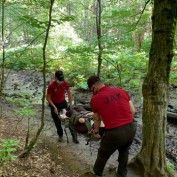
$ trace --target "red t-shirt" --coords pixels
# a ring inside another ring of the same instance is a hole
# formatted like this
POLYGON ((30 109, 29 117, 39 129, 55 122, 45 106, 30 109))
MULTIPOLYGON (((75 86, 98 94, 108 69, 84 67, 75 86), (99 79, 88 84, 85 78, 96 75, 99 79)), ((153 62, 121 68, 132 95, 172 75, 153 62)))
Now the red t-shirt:
POLYGON ((64 80, 61 84, 60 86, 56 81, 51 82, 48 87, 47 94, 50 94, 51 95, 51 99, 53 102, 54 103, 60 103, 64 101, 65 99, 65 93, 68 89, 69 91, 69 86, 68 82, 64 80))
POLYGON ((119 88, 112 88, 108 86, 104 86, 106 87, 101 88, 96 95, 93 96, 91 100, 91 106, 92 110, 94 113, 98 113, 101 116, 104 123, 106 129, 109 129, 125 125, 130 123, 133 122, 133 117, 130 110, 130 104, 129 106, 130 97, 126 91, 119 88))

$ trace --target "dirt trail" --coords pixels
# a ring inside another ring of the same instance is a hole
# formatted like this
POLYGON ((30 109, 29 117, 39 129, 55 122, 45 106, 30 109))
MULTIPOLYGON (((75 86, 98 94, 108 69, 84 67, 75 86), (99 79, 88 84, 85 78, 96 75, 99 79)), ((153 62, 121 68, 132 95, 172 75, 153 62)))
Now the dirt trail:
MULTIPOLYGON (((59 148, 60 153, 62 157, 62 162, 64 162, 63 168, 66 168, 67 172, 72 172, 69 176, 73 177, 77 176, 84 177, 92 177, 93 175, 89 173, 89 168, 93 165, 96 158, 97 152, 99 146, 99 142, 92 142, 88 145, 86 145, 86 137, 80 134, 78 138, 80 142, 79 144, 74 144, 71 137, 70 133, 68 129, 66 129, 67 134, 69 138, 69 143, 67 143, 65 134, 64 137, 65 142, 61 143, 58 142, 56 130, 50 114, 50 110, 46 104, 45 121, 45 126, 43 131, 42 136, 46 137, 54 142, 52 150, 59 148)), ((13 73, 7 82, 5 91, 7 95, 12 95, 23 92, 28 92, 35 101, 36 107, 38 111, 38 116, 41 112, 41 106, 38 101, 41 99, 42 87, 42 78, 40 74, 34 71, 32 76, 31 72, 25 72, 21 71, 18 73, 13 73), (14 87, 15 82, 17 86, 14 87)), ((142 104, 137 101, 137 108, 140 114, 136 119, 139 123, 135 139, 130 149, 130 158, 134 156, 140 150, 141 144, 141 114, 142 104)), ((116 176, 115 170, 116 172, 118 152, 115 152, 111 157, 107 163, 103 176, 106 177, 112 177, 116 176)), ((139 177, 143 176, 137 171, 134 171, 129 167, 127 177, 139 177)), ((85 100, 90 101, 90 95, 86 95, 82 93, 79 95, 77 92, 77 102, 85 100)), ((39 122, 40 115, 33 120, 33 124, 38 126, 39 122)), ((9 112, 7 111, 12 110, 12 107, 7 105, 4 111, 9 112)), ((177 97, 174 93, 173 96, 176 100, 172 103, 177 105, 176 98, 177 97)), ((50 79, 49 77, 48 81, 49 83, 50 79)), ((136 98, 133 99, 136 101, 136 98)), ((55 155, 52 157, 55 158, 55 155)))

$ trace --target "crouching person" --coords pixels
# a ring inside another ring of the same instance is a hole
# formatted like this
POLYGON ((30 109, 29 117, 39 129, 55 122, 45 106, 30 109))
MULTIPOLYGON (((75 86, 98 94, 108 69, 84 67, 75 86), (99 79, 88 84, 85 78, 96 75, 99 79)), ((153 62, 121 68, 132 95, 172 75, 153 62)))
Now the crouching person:
POLYGON ((129 152, 129 148, 133 141, 135 134, 136 130, 136 126, 133 121, 134 119, 133 117, 136 111, 128 93, 124 90, 119 88, 112 88, 106 85, 101 81, 99 77, 95 76, 91 76, 87 81, 88 86, 89 90, 93 92, 93 96, 91 99, 91 107, 94 114, 94 129, 93 131, 95 135, 99 136, 99 128, 102 120, 105 126, 105 132, 101 141, 97 156, 93 169, 90 171, 101 177, 105 166, 108 160, 113 153, 117 150, 119 151, 118 162, 118 166, 116 174, 117 174, 117 177, 127 177, 127 165, 129 152))

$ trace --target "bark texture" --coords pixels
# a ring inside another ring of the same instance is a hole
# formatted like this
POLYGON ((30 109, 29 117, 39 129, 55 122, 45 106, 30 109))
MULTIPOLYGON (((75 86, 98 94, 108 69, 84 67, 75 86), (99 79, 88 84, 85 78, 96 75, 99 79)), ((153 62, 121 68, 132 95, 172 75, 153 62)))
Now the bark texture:
POLYGON ((101 71, 102 59, 102 52, 103 50, 101 42, 102 33, 101 30, 101 11, 102 13, 101 6, 101 0, 97 0, 96 20, 97 35, 98 43, 98 50, 99 48, 98 55, 98 67, 97 76, 100 76, 101 71))
POLYGON ((5 75, 4 77, 5 71, 5 38, 4 31, 5 31, 4 27, 5 19, 4 21, 5 15, 4 17, 5 13, 5 0, 2 0, 2 18, 1 16, 2 22, 1 32, 2 38, 2 62, 1 66, 0 81, 0 94, 1 96, 5 85, 5 75))
POLYGON ((173 56, 173 51, 174 39, 176 24, 176 20, 177 0, 154 0, 154 6, 152 20, 152 41, 149 58, 149 63, 147 76, 143 84, 143 88, 142 89, 144 101, 143 102, 143 138, 142 147, 140 153, 135 157, 134 162, 138 162, 138 164, 142 166, 144 171, 144 177, 162 177, 173 176, 167 171, 166 164, 166 155, 165 144, 167 112, 168 97, 169 87, 169 77, 171 64, 173 56))

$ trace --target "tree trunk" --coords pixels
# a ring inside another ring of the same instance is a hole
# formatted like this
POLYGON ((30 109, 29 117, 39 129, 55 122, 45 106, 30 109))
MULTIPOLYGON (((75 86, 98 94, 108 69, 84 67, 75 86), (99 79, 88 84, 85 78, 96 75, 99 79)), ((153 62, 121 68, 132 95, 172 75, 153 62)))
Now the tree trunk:
POLYGON ((46 87, 46 73, 45 75, 46 71, 46 57, 45 52, 46 54, 46 48, 49 34, 50 26, 51 28, 52 15, 53 5, 55 0, 50 0, 49 18, 48 25, 46 30, 46 34, 44 43, 43 48, 43 79, 44 85, 43 89, 42 106, 41 120, 41 124, 36 134, 36 135, 31 141, 28 146, 26 146, 24 150, 19 156, 20 158, 24 158, 24 157, 28 156, 28 155, 33 148, 37 141, 39 136, 43 129, 44 125, 44 119, 45 103, 46 87))
POLYGON ((143 42, 144 38, 144 34, 142 30, 140 31, 142 32, 138 32, 134 33, 133 37, 135 45, 135 47, 136 51, 140 52, 141 50, 141 49, 143 42))
POLYGON ((97 76, 100 76, 101 71, 102 59, 102 53, 103 49, 101 43, 101 36, 102 38, 101 29, 101 0, 97 0, 96 16, 96 23, 97 31, 98 47, 99 51, 98 52, 98 67, 97 76))
POLYGON ((166 130, 167 110, 169 87, 169 77, 171 64, 173 56, 173 51, 174 39, 176 24, 176 20, 177 0, 154 0, 154 7, 152 19, 152 42, 150 51, 148 71, 147 76, 143 84, 143 88, 142 89, 144 101, 143 102, 143 138, 142 147, 140 152, 133 160, 134 164, 138 164, 142 166, 144 170, 144 177, 164 177, 173 176, 167 170, 165 151, 166 146, 165 142, 166 130))
POLYGON ((4 21, 5 23, 4 18, 4 14, 5 4, 5 0, 2 0, 1 4, 2 2, 2 26, 1 30, 2 36, 2 62, 1 67, 0 82, 0 95, 2 95, 5 84, 5 75, 4 77, 5 71, 5 44, 4 29, 4 21))

